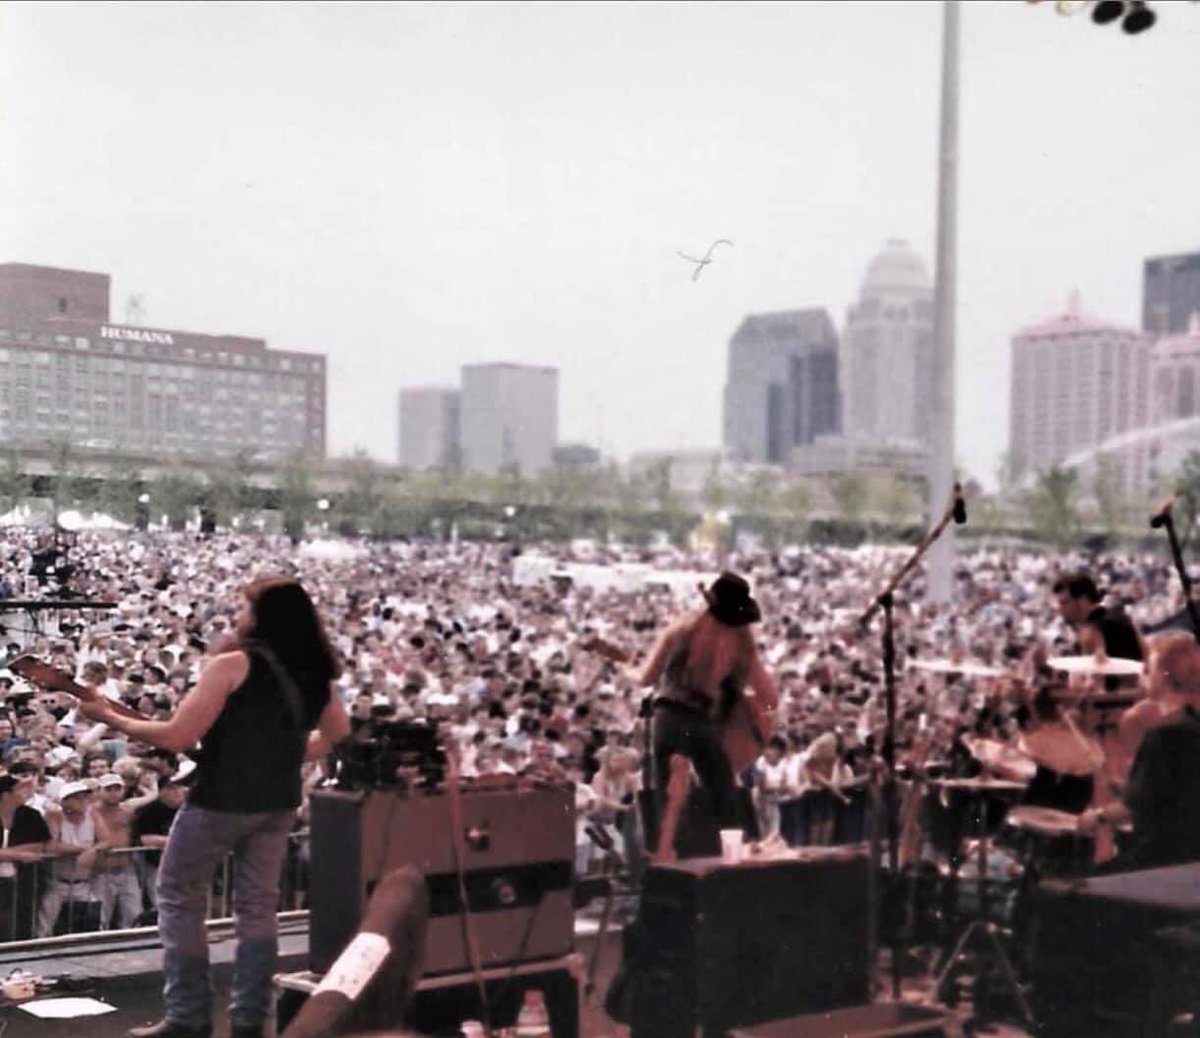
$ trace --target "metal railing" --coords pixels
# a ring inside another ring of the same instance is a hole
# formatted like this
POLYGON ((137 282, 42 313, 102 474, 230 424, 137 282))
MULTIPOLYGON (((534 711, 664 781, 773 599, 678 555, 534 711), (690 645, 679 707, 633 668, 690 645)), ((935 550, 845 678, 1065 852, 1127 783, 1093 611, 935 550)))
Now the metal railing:
MULTIPOLYGON (((161 848, 128 847, 106 850, 86 875, 70 855, 44 856, 39 862, 27 864, 0 863, 0 950, 12 942, 70 937, 96 932, 115 933, 155 927, 154 891, 161 848)), ((291 832, 282 871, 278 909, 282 918, 307 909, 309 868, 309 830, 291 832)), ((206 920, 213 924, 231 920, 235 880, 232 855, 228 855, 216 869, 207 897, 206 920)))

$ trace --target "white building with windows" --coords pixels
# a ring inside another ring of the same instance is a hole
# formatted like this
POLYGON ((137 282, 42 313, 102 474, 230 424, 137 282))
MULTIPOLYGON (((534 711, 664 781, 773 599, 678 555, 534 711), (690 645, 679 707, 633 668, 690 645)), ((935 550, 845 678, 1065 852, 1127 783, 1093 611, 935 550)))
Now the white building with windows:
MULTIPOLYGON (((1078 296, 1073 294, 1067 311, 1019 331, 1012 340, 1010 451, 1028 474, 1036 473, 1111 442, 1125 443, 1121 435, 1148 425, 1151 344, 1148 336, 1138 330, 1110 324, 1081 314, 1078 296)), ((1147 486, 1148 454, 1142 441, 1134 437, 1117 456, 1126 490, 1132 491, 1147 486)))

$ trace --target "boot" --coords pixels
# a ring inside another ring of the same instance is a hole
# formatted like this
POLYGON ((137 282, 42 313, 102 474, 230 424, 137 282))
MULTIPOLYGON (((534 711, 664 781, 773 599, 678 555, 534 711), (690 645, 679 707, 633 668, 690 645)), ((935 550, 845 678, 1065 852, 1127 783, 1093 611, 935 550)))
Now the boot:
POLYGON ((211 1025, 202 1027, 192 1027, 173 1022, 168 1019, 164 1019, 155 1024, 137 1028, 133 1028, 128 1031, 128 1038, 211 1038, 212 1032, 211 1025))

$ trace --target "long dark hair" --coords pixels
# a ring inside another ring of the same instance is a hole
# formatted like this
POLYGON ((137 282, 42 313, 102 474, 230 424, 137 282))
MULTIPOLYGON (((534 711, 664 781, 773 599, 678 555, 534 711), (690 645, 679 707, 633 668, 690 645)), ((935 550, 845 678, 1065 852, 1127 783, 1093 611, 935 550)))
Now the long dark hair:
POLYGON ((249 630, 239 633, 239 645, 244 648, 262 646, 269 650, 306 694, 322 695, 328 691, 328 683, 341 674, 341 663, 332 647, 312 600, 298 581, 284 576, 256 580, 245 587, 243 592, 251 607, 252 618, 249 630))

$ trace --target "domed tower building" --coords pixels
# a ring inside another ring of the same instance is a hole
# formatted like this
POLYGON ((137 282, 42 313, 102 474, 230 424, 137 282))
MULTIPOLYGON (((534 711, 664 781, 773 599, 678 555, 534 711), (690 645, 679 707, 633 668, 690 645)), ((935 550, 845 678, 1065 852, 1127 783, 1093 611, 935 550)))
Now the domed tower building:
POLYGON ((893 238, 869 264, 857 302, 848 308, 839 361, 843 399, 842 411, 844 435, 853 442, 929 448, 932 433, 934 370, 934 314, 932 282, 923 261, 907 243, 893 238))

